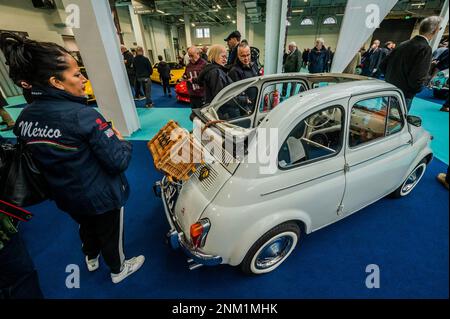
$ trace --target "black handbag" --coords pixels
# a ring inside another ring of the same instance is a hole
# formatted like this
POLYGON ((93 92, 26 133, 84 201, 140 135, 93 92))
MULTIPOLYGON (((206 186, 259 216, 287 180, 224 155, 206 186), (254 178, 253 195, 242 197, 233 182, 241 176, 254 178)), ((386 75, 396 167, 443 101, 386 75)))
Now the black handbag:
POLYGON ((10 144, 1 144, 0 149, 0 199, 11 204, 21 207, 31 206, 39 203, 49 198, 49 190, 48 185, 43 175, 34 161, 31 153, 25 144, 20 142, 14 145, 10 144))

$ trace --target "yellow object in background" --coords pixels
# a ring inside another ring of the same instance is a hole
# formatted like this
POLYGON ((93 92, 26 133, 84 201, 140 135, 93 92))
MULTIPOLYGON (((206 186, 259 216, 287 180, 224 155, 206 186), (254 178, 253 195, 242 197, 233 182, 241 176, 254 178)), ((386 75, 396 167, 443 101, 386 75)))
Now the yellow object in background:
MULTIPOLYGON (((170 85, 175 85, 183 76, 185 72, 185 67, 176 62, 167 62, 171 70, 171 76, 170 85)), ((157 68, 158 67, 158 63, 156 63, 153 67, 153 72, 151 76, 151 81, 157 83, 161 83, 160 75, 157 68)))

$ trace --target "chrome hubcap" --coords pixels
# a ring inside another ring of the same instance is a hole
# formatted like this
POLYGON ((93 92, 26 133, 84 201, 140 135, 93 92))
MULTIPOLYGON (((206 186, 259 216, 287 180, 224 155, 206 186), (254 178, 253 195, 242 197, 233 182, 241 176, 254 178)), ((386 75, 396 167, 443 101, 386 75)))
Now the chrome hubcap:
POLYGON ((418 167, 413 171, 405 182, 402 189, 402 193, 405 194, 409 192, 415 187, 422 176, 424 172, 425 167, 422 165, 418 167))
POLYGON ((277 238, 266 244, 259 254, 256 259, 256 268, 261 269, 266 269, 271 267, 275 265, 281 261, 288 254, 292 247, 294 241, 292 237, 288 236, 282 236, 284 237, 277 238))

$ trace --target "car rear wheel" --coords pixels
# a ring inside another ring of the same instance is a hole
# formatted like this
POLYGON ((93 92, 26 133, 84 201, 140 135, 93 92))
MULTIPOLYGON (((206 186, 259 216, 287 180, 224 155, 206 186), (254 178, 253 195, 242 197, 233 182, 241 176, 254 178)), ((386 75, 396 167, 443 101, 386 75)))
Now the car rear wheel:
POLYGON ((399 198, 404 197, 410 194, 420 181, 424 175, 426 171, 427 167, 427 162, 424 158, 424 160, 422 160, 408 176, 406 179, 398 189, 390 195, 394 198, 399 198))
POLYGON ((270 272, 274 270, 283 263, 292 252, 299 241, 300 235, 300 228, 294 221, 276 226, 265 234, 250 248, 241 265, 242 270, 246 273, 251 274, 262 274, 270 272))

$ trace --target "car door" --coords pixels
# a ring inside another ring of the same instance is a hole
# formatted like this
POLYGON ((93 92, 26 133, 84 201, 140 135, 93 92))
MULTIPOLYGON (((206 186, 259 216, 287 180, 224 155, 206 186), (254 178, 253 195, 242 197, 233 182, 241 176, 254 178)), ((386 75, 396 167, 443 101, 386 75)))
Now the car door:
POLYGON ((299 211, 308 215, 311 221, 311 230, 316 230, 333 222, 339 218, 337 212, 344 195, 345 183, 345 166, 344 149, 345 123, 345 107, 348 99, 340 101, 335 101, 319 107, 300 117, 291 124, 285 123, 289 127, 283 132, 289 132, 279 138, 281 144, 278 155, 278 172, 274 175, 263 179, 260 184, 263 190, 262 197, 268 204, 273 211, 299 211))
POLYGON ((246 128, 255 128, 269 112, 280 103, 289 98, 309 89, 309 87, 307 79, 308 75, 294 74, 280 74, 240 81, 223 89, 211 103, 220 120, 224 120, 236 125, 246 128))
POLYGON ((346 146, 346 189, 342 209, 343 214, 350 214, 370 204, 395 190, 402 182, 414 155, 411 151, 412 145, 412 137, 406 122, 405 109, 402 96, 398 91, 387 92, 370 94, 352 97, 349 102, 347 141, 346 146))

